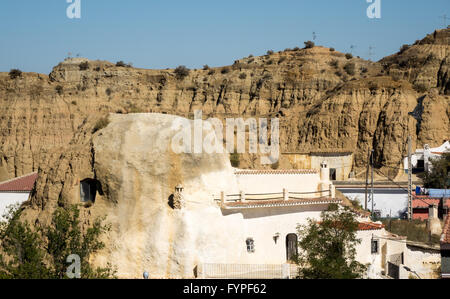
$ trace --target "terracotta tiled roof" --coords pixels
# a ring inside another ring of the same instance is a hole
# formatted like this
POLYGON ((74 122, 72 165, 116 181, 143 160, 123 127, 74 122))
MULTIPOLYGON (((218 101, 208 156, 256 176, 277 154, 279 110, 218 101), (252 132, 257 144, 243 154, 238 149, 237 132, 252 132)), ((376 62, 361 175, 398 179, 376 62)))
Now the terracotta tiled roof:
POLYGON ((450 244, 450 216, 449 214, 446 218, 446 219, 445 223, 441 240, 441 243, 446 244, 450 244))
POLYGON ((440 201, 440 199, 431 198, 429 197, 415 196, 413 197, 412 206, 414 208, 427 208, 431 205, 439 205, 440 201))
POLYGON ((286 200, 254 200, 242 202, 228 202, 224 204, 224 208, 231 209, 246 209, 250 208, 271 207, 286 207, 291 206, 312 205, 327 204, 336 203, 340 203, 343 201, 339 199, 326 198, 324 197, 322 198, 300 199, 293 199, 285 201, 286 200))
POLYGON ((384 228, 385 226, 382 224, 375 223, 371 222, 359 222, 358 225, 358 230, 361 231, 379 230, 384 228))
POLYGON ((37 173, 33 173, 3 182, 0 183, 0 192, 28 192, 32 191, 33 188, 38 175, 37 173))
POLYGON ((234 173, 237 175, 251 175, 272 174, 276 174, 280 175, 285 174, 314 174, 318 173, 318 170, 296 169, 294 170, 238 170, 234 173))

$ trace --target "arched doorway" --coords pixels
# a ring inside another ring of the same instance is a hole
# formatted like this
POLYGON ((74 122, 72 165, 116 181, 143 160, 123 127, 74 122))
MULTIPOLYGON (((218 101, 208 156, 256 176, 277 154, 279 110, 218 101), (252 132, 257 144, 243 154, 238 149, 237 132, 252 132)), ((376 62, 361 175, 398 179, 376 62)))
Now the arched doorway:
POLYGON ((287 261, 294 261, 295 257, 298 255, 298 238, 297 234, 288 234, 286 237, 286 247, 287 257, 287 261))

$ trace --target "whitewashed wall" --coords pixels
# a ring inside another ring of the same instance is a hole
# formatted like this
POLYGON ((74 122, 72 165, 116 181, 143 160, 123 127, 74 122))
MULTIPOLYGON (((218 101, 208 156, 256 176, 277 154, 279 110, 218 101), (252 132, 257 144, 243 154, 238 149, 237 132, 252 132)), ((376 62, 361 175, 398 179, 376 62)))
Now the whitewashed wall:
POLYGON ((320 173, 314 173, 312 174, 271 174, 245 175, 247 174, 240 175, 236 175, 239 188, 247 193, 259 194, 260 193, 271 193, 282 192, 284 187, 291 192, 314 192, 318 190, 320 181, 320 173))
MULTIPOLYGON (((387 217, 391 211, 393 217, 399 217, 401 213, 407 209, 407 205, 408 197, 407 192, 399 191, 399 189, 395 189, 391 190, 387 189, 379 190, 376 189, 374 193, 374 210, 381 210, 382 217, 387 217)), ((365 198, 365 193, 364 189, 349 189, 339 188, 339 190, 346 196, 353 199, 356 198, 361 204, 364 208, 365 198)), ((368 207, 370 210, 372 206, 371 202, 368 202, 368 207)))
POLYGON ((0 193, 0 221, 4 220, 4 216, 7 211, 8 213, 8 207, 12 205, 21 204, 26 201, 28 200, 29 194, 30 193, 0 193))

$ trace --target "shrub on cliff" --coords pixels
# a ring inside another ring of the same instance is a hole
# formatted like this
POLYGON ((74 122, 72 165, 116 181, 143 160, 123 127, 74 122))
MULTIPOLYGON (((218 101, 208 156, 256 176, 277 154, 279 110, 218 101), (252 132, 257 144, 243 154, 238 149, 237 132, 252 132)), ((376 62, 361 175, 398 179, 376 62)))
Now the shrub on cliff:
POLYGON ((79 68, 81 71, 88 70, 89 68, 89 64, 86 60, 85 62, 80 63, 79 68))
POLYGON ((353 57, 354 56, 350 53, 346 53, 345 56, 347 59, 352 59, 353 57))
POLYGON ((352 76, 355 75, 355 64, 353 63, 347 63, 344 67, 344 69, 347 73, 348 74, 352 76))
POLYGON ((93 133, 95 133, 99 131, 104 128, 105 128, 109 125, 109 121, 108 117, 101 117, 96 123, 93 129, 93 133))
POLYGON ((305 43, 304 41, 305 47, 305 49, 309 49, 315 47, 315 43, 311 41, 306 41, 305 43))
POLYGON ((174 71, 175 74, 177 79, 181 80, 188 76, 190 72, 190 71, 186 66, 182 65, 183 66, 178 66, 174 71))
POLYGON ((11 79, 15 79, 22 76, 22 71, 18 69, 11 69, 9 73, 9 75, 11 79))

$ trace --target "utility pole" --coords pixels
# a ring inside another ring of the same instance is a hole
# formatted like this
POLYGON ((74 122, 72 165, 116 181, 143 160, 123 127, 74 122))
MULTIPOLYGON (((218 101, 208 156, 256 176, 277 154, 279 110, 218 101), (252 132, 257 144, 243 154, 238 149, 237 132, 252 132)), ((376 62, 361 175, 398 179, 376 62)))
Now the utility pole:
POLYGON ((371 192, 372 210, 372 214, 374 214, 374 151, 372 148, 371 157, 371 192))
POLYGON ((412 219, 412 151, 411 136, 408 136, 408 220, 411 221, 412 219))
POLYGON ((440 18, 444 19, 444 27, 442 28, 446 28, 447 26, 447 20, 450 20, 450 17, 449 19, 445 13, 442 17, 441 15, 440 18))
POLYGON ((366 175, 365 179, 366 183, 365 184, 365 209, 367 212, 368 206, 368 180, 369 174, 370 156, 370 151, 368 151, 367 160, 366 175))

